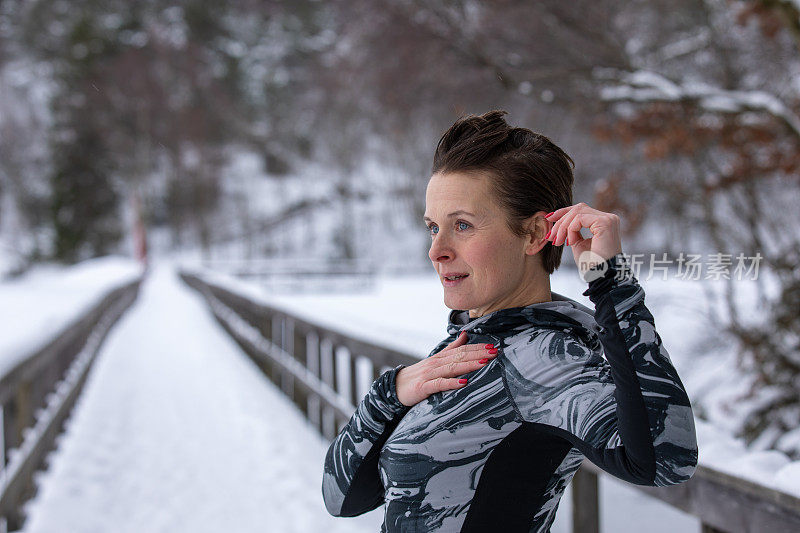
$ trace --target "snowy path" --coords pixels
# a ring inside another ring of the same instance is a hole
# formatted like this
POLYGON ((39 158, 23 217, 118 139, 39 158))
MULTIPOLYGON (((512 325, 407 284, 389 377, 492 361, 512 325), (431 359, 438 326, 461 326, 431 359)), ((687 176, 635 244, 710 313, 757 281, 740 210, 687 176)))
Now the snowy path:
POLYGON ((40 491, 29 503, 25 532, 222 532, 377 532, 382 518, 382 509, 354 519, 337 519, 326 514, 321 497, 322 464, 327 446, 286 398, 281 395, 216 323, 197 294, 183 284, 170 267, 157 265, 142 287, 138 300, 109 334, 89 376, 86 386, 46 471, 39 475, 40 491))

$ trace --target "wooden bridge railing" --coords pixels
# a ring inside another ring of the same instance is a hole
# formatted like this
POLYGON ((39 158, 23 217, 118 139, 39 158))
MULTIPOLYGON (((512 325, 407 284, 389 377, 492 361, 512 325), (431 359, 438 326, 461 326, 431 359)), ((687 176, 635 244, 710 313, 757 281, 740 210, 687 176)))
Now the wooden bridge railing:
MULTIPOLYGON (((330 329, 318 326, 291 314, 250 300, 189 273, 181 272, 182 279, 202 294, 220 323, 263 370, 299 408, 327 439, 332 440, 344 426, 366 393, 372 381, 388 368, 420 361, 416 357, 352 338, 330 329), (342 372, 349 374, 349 379, 339 379, 342 372), (366 372, 359 372, 358 366, 366 368, 366 372)), ((800 498, 701 466, 689 482, 669 487, 630 486, 698 518, 704 533, 727 532, 733 533, 800 532, 800 498)), ((601 470, 585 460, 572 481, 572 513, 574 533, 595 533, 600 531, 598 480, 601 470)))
POLYGON ((75 320, 46 346, 30 356, 23 359, 0 378, 0 406, 2 410, 2 438, 0 444, 1 465, 0 476, 0 515, 7 530, 12 531, 20 528, 25 520, 21 505, 35 493, 33 474, 43 466, 46 454, 55 447, 55 440, 81 391, 89 370, 103 340, 111 327, 136 298, 141 278, 110 291, 100 302, 75 320))
POLYGON ((265 258, 257 260, 205 259, 202 263, 202 267, 215 272, 222 272, 240 279, 247 279, 276 292, 299 292, 329 287, 331 278, 336 278, 335 286, 340 290, 370 287, 374 285, 376 275, 376 267, 371 261, 354 259, 345 259, 329 260, 324 262, 303 260, 299 258, 265 258))

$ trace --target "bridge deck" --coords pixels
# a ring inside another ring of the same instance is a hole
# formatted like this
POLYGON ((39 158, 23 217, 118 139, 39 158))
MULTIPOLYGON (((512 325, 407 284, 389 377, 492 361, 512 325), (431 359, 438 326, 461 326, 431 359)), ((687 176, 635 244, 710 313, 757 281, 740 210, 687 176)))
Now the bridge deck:
POLYGON ((27 506, 26 532, 76 531, 156 532, 192 531, 377 532, 383 514, 378 510, 356 519, 338 519, 328 516, 321 498, 322 463, 327 446, 289 401, 271 385, 213 319, 196 293, 182 284, 170 266, 157 266, 143 285, 138 301, 112 330, 100 353, 57 449, 51 456, 49 470, 40 475, 39 493, 27 506))

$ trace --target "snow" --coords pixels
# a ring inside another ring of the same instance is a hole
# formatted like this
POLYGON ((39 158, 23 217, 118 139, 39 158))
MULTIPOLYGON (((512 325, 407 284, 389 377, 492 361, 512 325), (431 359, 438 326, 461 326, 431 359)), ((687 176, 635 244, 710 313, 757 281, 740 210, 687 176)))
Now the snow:
MULTIPOLYGON (((646 280, 646 262, 638 276, 646 292, 646 302, 655 319, 656 326, 694 406, 702 406, 710 421, 696 419, 700 463, 800 497, 800 477, 792 482, 789 474, 800 461, 791 462, 783 452, 748 449, 742 441, 731 434, 741 426, 743 414, 754 406, 738 397, 751 384, 737 370, 734 350, 711 335, 704 314, 706 307, 704 291, 697 289, 702 282, 710 292, 723 290, 725 281, 709 279, 692 280, 657 275, 646 280)), ((435 275, 378 276, 373 290, 345 296, 325 293, 296 295, 270 294, 257 285, 201 269, 184 267, 211 282, 258 301, 356 337, 387 345, 419 357, 425 357, 437 343, 447 336, 445 329, 448 310, 443 304, 441 286, 435 275)), ((562 267, 551 276, 551 289, 592 308, 593 304, 581 294, 587 288, 575 270, 562 267)), ((743 279, 737 281, 742 302, 755 302, 758 294, 756 281, 743 279)), ((758 306, 742 304, 740 319, 746 322, 758 316, 758 306)))
MULTIPOLYGON (((36 475, 39 492, 26 506, 26 532, 75 531, 320 531, 343 532, 377 531, 382 518, 382 507, 355 519, 328 516, 321 497, 322 464, 329 443, 307 422, 300 411, 269 381, 216 322, 201 296, 180 282, 172 264, 156 263, 142 286, 138 300, 106 337, 57 449, 48 457, 49 469, 36 475)), ((200 274, 215 283, 346 332, 423 356, 444 336, 448 309, 441 303, 441 288, 435 275, 378 277, 374 290, 357 294, 304 294, 295 296, 267 294, 259 286, 197 269, 200 274)), ((748 450, 743 443, 708 422, 696 420, 701 464, 800 496, 800 461, 790 462, 782 452, 748 450)), ((689 351, 704 330, 692 312, 667 313, 681 303, 695 305, 702 297, 692 285, 654 278, 646 282, 647 302, 691 396, 697 364, 710 356, 689 351)), ((647 529, 652 533, 699 530, 698 520, 642 493, 626 483, 605 475, 600 477, 602 530, 626 533, 647 529)), ((108 259, 71 268, 31 273, 40 283, 26 285, 38 296, 40 286, 59 287, 82 278, 85 291, 92 292, 89 277, 98 287, 119 276, 122 262, 108 259)), ((552 278, 552 290, 590 304, 581 294, 584 286, 576 272, 562 268, 552 278)), ((567 533, 571 527, 571 490, 566 489, 552 532, 567 533)), ((68 292, 60 306, 77 315, 82 303, 68 292)), ((695 382, 707 387, 708 375, 695 382)), ((710 364, 706 372, 718 373, 710 364)))
POLYGON ((777 441, 776 446, 779 449, 783 450, 796 449, 800 449, 800 428, 796 428, 786 433, 777 441))
POLYGON ((753 481, 760 484, 764 479, 764 472, 770 472, 775 473, 781 471, 785 466, 789 465, 790 461, 784 453, 773 450, 761 451, 746 454, 737 461, 736 475, 753 481))
POLYGON ((669 99, 678 99, 681 95, 681 90, 677 85, 664 77, 654 72, 641 70, 632 73, 626 81, 632 85, 637 86, 651 87, 657 89, 669 99))
POLYGON ((798 489, 798 480, 800 480, 800 461, 796 461, 780 469, 775 475, 773 482, 773 486, 779 490, 797 495, 800 491, 798 489))
POLYGON ((692 36, 680 39, 676 41, 663 46, 659 53, 659 55, 662 61, 676 58, 699 50, 708 45, 711 38, 711 33, 707 28, 702 28, 699 32, 692 36))
MULTIPOLYGON (((658 73, 646 70, 640 70, 633 72, 625 72, 616 74, 619 78, 617 84, 603 87, 600 92, 601 99, 609 101, 628 100, 639 102, 664 101, 697 100, 700 107, 712 111, 728 112, 751 111, 763 111, 784 121, 795 133, 800 134, 800 117, 776 96, 765 91, 754 90, 750 91, 725 90, 705 83, 688 81, 678 84, 658 73)), ((608 71, 601 72, 604 78, 612 77, 608 71)))
POLYGON ((204 279, 261 302, 321 325, 365 341, 376 343, 422 358, 446 335, 448 309, 442 301, 427 296, 434 294, 438 277, 434 274, 427 276, 381 276, 375 282, 374 291, 345 293, 282 294, 278 295, 265 294, 258 285, 208 271, 193 270, 204 279))
POLYGON ((67 326, 101 301, 109 291, 133 281, 141 275, 141 267, 133 260, 117 256, 107 256, 83 262, 71 267, 52 265, 41 265, 33 268, 25 275, 13 280, 0 283, 0 300, 3 304, 0 308, 0 375, 5 374, 19 362, 42 348, 67 326))
MULTIPOLYGON (((649 533, 671 533, 680 532, 685 533, 700 532, 700 523, 698 519, 671 506, 647 495, 635 488, 635 486, 604 474, 599 477, 598 491, 599 497, 600 532, 639 533, 645 530, 649 533)), ((562 501, 563 509, 569 511, 571 506, 562 501)), ((559 515, 567 514, 559 508, 559 515)), ((554 528, 551 533, 557 533, 554 528)))
POLYGON ((800 466, 800 461, 792 461, 782 452, 775 450, 754 451, 747 448, 741 440, 722 433, 720 429, 700 420, 696 420, 700 464, 716 470, 800 497, 800 478, 796 475, 800 466))
POLYGON ((383 513, 378 510, 354 519, 338 519, 327 514, 321 496, 322 467, 327 445, 296 408, 267 379, 216 322, 198 294, 180 282, 172 268, 157 265, 144 284, 136 303, 112 329, 100 351, 57 450, 50 456, 50 469, 36 476, 41 489, 28 504, 24 532, 87 531, 137 532, 188 531, 377 532, 383 513))

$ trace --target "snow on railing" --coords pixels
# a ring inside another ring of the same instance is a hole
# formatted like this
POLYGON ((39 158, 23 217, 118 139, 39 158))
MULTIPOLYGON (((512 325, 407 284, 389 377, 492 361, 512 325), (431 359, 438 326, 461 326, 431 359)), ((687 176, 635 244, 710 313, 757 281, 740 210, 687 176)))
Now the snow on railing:
POLYGON ((400 364, 412 364, 418 361, 417 357, 345 335, 331 329, 319 326, 285 312, 262 305, 202 280, 195 275, 182 272, 181 277, 185 282, 202 293, 217 319, 280 389, 294 401, 303 413, 325 437, 332 439, 347 422, 367 391, 371 382, 387 369, 400 364))
POLYGON ((229 260, 209 259, 202 262, 201 266, 206 269, 227 274, 242 279, 248 279, 268 288, 272 292, 299 292, 304 290, 323 291, 332 291, 353 290, 353 288, 367 288, 373 285, 377 269, 373 261, 362 259, 316 259, 283 257, 249 260, 229 260))
MULTIPOLYGON (((415 364, 420 358, 351 337, 308 321, 250 298, 190 273, 181 271, 180 277, 204 296, 217 319, 271 379, 298 407, 325 438, 332 440, 345 425, 368 389, 371 382, 387 369, 402 364, 415 364)), ((701 463, 690 480, 681 484, 663 487, 631 486, 701 520, 703 533, 723 532, 800 531, 800 497, 701 463)), ((572 479, 573 529, 575 533, 599 532, 599 509, 598 478, 602 471, 587 460, 572 479)))

